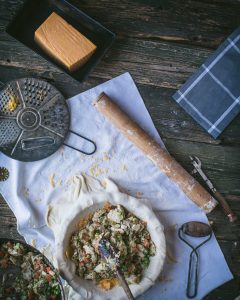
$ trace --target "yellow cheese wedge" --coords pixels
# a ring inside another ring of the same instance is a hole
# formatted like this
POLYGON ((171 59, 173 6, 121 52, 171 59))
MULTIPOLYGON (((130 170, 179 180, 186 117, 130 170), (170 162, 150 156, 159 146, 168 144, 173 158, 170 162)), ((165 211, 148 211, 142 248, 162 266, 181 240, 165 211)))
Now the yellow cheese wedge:
POLYGON ((87 62, 87 61, 92 55, 96 50, 96 45, 94 44, 61 17, 53 12, 35 32, 34 40, 39 44, 39 46, 43 49, 52 57, 70 71, 74 71, 87 62))

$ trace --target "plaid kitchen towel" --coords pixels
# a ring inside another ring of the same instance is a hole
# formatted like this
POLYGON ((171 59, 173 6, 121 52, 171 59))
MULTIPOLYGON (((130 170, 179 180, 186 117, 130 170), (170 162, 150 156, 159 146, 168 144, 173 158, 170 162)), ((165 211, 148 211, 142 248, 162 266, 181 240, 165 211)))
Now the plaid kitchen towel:
POLYGON ((173 96, 174 100, 202 126, 216 139, 219 135, 240 111, 240 27, 231 34, 207 60, 200 68, 173 96))

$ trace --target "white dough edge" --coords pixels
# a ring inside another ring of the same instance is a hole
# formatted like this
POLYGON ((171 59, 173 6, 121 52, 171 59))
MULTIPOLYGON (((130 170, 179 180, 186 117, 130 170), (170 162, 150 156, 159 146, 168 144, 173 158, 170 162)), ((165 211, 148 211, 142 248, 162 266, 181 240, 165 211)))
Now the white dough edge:
POLYGON ((104 203, 109 202, 113 205, 121 205, 140 219, 147 222, 147 228, 156 247, 156 252, 155 256, 151 257, 149 266, 145 271, 142 279, 139 284, 131 284, 130 288, 134 297, 136 297, 142 294, 152 286, 158 278, 162 270, 166 255, 166 244, 163 225, 160 222, 152 210, 140 200, 120 192, 113 182, 107 179, 109 187, 110 185, 112 187, 108 190, 92 190, 87 193, 80 194, 79 201, 73 203, 70 210, 65 212, 65 218, 60 222, 58 230, 60 234, 55 237, 55 253, 60 273, 70 286, 85 299, 91 299, 95 300, 106 299, 122 300, 126 299, 126 295, 121 286, 117 286, 108 291, 103 290, 96 286, 93 281, 82 279, 75 274, 75 266, 73 262, 65 256, 72 234, 76 231, 78 222, 90 213, 94 212, 98 209, 103 207, 104 203))

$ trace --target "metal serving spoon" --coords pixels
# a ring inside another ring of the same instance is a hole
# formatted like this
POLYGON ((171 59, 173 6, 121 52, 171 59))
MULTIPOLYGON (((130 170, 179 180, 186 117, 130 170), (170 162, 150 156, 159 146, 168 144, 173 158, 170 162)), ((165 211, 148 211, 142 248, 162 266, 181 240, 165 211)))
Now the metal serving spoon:
POLYGON ((188 279, 186 294, 188 298, 193 298, 197 295, 198 287, 198 281, 199 259, 199 255, 197 250, 204 244, 211 239, 212 235, 212 230, 210 226, 208 224, 200 222, 195 221, 191 221, 184 224, 179 228, 178 235, 181 240, 189 246, 192 250, 190 254, 189 260, 188 279), (188 242, 184 237, 184 235, 201 238, 204 237, 208 237, 196 247, 195 247, 188 242))
POLYGON ((101 255, 106 261, 110 261, 110 259, 112 263, 111 266, 115 269, 116 275, 117 275, 121 285, 125 292, 129 300, 134 300, 133 294, 132 293, 121 270, 118 257, 115 252, 109 241, 105 240, 106 239, 102 239, 99 241, 99 245, 98 248, 101 255))

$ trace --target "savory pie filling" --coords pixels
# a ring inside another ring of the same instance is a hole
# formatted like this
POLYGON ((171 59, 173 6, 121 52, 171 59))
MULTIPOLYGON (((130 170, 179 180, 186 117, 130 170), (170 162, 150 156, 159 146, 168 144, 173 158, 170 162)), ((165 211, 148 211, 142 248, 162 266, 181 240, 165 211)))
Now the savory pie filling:
POLYGON ((147 229, 147 224, 128 211, 121 205, 114 206, 107 202, 104 207, 95 211, 95 213, 88 215, 85 219, 80 220, 78 230, 72 236, 70 242, 70 249, 68 255, 74 263, 76 267, 76 274, 83 279, 92 280, 102 288, 106 289, 110 289, 118 283, 114 269, 109 262, 103 260, 98 250, 98 242, 102 239, 108 240, 114 249, 120 263, 120 267, 129 285, 130 284, 138 283, 141 281, 144 271, 149 265, 150 261, 150 257, 155 255, 156 250, 155 246, 147 229))

